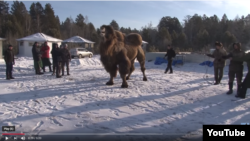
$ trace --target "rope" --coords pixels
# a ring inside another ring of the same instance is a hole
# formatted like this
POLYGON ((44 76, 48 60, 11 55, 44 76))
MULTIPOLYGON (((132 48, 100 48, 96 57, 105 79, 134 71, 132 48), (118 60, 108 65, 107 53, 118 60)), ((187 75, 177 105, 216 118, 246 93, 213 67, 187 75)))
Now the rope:
MULTIPOLYGON (((208 84, 212 84, 214 83, 208 80, 209 79, 208 74, 208 68, 209 68, 206 64, 205 66, 205 75, 204 73, 203 78, 208 84)), ((207 58, 204 54, 204 60, 207 58)))

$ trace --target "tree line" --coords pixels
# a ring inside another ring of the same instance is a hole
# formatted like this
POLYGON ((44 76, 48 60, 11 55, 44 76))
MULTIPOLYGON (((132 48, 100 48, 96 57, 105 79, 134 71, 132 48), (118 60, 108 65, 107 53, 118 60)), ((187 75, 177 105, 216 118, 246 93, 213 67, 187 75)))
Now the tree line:
MULTIPOLYGON (((147 51, 151 52, 158 51, 166 51, 166 45, 171 44, 177 52, 182 51, 203 51, 213 47, 213 43, 216 41, 221 41, 226 49, 230 50, 233 42, 241 42, 243 47, 250 46, 250 13, 246 17, 242 16, 236 16, 236 18, 232 20, 228 19, 225 13, 221 19, 215 15, 209 17, 205 15, 194 14, 193 16, 187 15, 181 23, 176 17, 165 16, 161 18, 157 27, 153 27, 151 23, 139 29, 134 29, 122 27, 113 19, 110 24, 113 28, 126 34, 133 33, 140 33, 144 41, 148 42, 147 51)), ((93 51, 98 54, 98 44, 100 40, 100 29, 95 27, 92 23, 88 21, 88 17, 79 13, 75 19, 71 17, 66 18, 65 21, 61 22, 58 16, 54 12, 52 5, 48 3, 43 7, 40 2, 32 3, 28 10, 22 1, 14 1, 10 7, 6 1, 0 0, 0 37, 4 37, 8 40, 4 44, 12 44, 15 48, 19 47, 15 39, 23 37, 39 32, 41 32, 56 38, 66 39, 77 35, 92 41, 96 42, 93 51)))

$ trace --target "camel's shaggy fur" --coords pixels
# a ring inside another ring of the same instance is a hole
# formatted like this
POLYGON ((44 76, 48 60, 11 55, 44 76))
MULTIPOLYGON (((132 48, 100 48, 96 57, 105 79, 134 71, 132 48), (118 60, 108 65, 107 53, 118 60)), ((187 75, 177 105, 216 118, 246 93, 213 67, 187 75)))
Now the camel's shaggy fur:
POLYGON ((100 47, 100 51, 101 61, 105 69, 110 75, 110 80, 105 84, 108 85, 114 85, 113 78, 117 76, 117 70, 119 70, 120 75, 123 81, 121 87, 123 88, 127 88, 128 86, 127 81, 130 77, 135 68, 134 67, 134 62, 136 58, 139 61, 143 75, 143 81, 147 81, 147 78, 145 74, 145 55, 143 50, 141 47, 142 42, 142 38, 139 34, 133 33, 126 35, 122 33, 119 31, 114 30, 111 26, 104 25, 100 27, 101 31, 102 40, 99 47, 100 47))

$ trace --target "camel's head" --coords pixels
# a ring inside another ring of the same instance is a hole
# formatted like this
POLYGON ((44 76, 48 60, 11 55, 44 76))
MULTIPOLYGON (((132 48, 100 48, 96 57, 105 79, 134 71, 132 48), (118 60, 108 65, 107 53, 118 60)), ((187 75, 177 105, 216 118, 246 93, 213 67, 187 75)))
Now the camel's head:
POLYGON ((110 26, 106 25, 102 25, 100 28, 101 33, 102 41, 104 41, 104 42, 112 40, 116 38, 115 30, 110 26))

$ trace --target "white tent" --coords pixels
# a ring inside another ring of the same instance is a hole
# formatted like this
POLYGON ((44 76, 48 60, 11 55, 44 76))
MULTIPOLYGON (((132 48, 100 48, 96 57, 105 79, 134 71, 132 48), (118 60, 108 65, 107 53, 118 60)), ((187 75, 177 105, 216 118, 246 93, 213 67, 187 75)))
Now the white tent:
POLYGON ((3 58, 2 54, 3 56, 3 50, 2 41, 6 40, 4 38, 0 38, 0 59, 4 59, 3 58))
POLYGON ((83 38, 79 36, 74 36, 72 37, 67 39, 62 41, 62 42, 67 43, 83 43, 85 48, 92 48, 94 43, 96 43, 89 40, 83 38))
MULTIPOLYGON (((50 48, 51 51, 52 47, 52 43, 56 43, 61 44, 61 39, 54 38, 45 34, 41 33, 37 33, 29 36, 27 36, 16 40, 19 42, 19 55, 21 56, 32 57, 32 47, 34 43, 34 42, 38 42, 40 44, 46 41, 47 41, 48 45, 50 48)), ((51 58, 51 53, 50 56, 51 58)))
POLYGON ((74 36, 70 38, 62 41, 62 42, 66 42, 77 43, 87 43, 91 44, 96 43, 91 41, 90 41, 79 36, 74 36))
POLYGON ((146 47, 148 43, 149 42, 142 41, 142 47, 145 53, 146 53, 146 47))
POLYGON ((42 33, 37 33, 29 36, 27 36, 23 38, 17 39, 17 41, 28 41, 43 42, 47 41, 52 42, 61 42, 62 40, 55 38, 52 37, 42 33))

